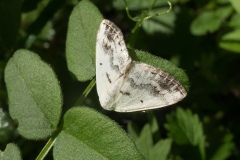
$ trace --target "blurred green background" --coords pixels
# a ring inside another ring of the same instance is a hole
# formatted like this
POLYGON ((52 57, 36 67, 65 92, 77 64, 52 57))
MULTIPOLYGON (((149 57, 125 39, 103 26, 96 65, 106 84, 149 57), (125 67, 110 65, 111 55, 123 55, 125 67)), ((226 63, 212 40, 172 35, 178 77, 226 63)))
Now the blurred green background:
MULTIPOLYGON (((172 0, 172 9, 170 13, 161 15, 150 19, 143 22, 135 46, 136 49, 147 51, 155 55, 171 61, 184 70, 189 77, 190 85, 190 90, 186 98, 181 102, 173 106, 153 111, 157 118, 162 137, 169 135, 164 127, 166 120, 166 116, 179 107, 190 110, 197 115, 202 123, 206 141, 205 145, 207 157, 214 153, 213 148, 222 147, 219 153, 226 155, 215 159, 240 159, 240 89, 240 0, 172 0)), ((72 106, 90 82, 78 82, 74 80, 67 68, 65 54, 65 46, 69 17, 73 8, 78 2, 77 0, 0 0, 0 86, 0 149, 4 150, 6 144, 12 142, 17 143, 22 152, 23 159, 34 159, 41 150, 47 141, 30 141, 19 136, 16 130, 18 124, 11 119, 8 113, 8 105, 7 94, 4 81, 3 74, 5 66, 8 60, 17 49, 26 48, 39 54, 41 58, 52 66, 56 73, 60 81, 64 98, 64 109, 65 111, 72 106)), ((122 31, 127 41, 135 22, 129 19, 126 13, 124 0, 109 0, 101 1, 93 0, 92 2, 97 6, 105 18, 114 22, 122 31)), ((104 111, 99 104, 95 87, 85 101, 85 104, 98 110, 107 115, 119 123, 123 128, 127 128, 127 122, 132 121, 139 129, 149 120, 147 114, 142 113, 122 114, 104 111)), ((152 5, 153 1, 127 0, 130 14, 134 17, 139 15, 145 11, 152 5)), ((151 15, 168 10, 169 6, 167 2, 163 0, 158 0, 150 13, 151 15)), ((186 157, 183 152, 182 159, 191 159, 186 157)), ((186 151, 190 148, 185 147, 186 151)), ((175 149, 179 147, 176 144, 175 149)))

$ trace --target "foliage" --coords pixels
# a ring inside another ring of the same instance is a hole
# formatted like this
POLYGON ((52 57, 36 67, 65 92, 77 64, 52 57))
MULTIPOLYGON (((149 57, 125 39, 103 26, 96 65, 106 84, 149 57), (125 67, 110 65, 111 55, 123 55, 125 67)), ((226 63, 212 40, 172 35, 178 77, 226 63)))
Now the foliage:
POLYGON ((73 0, 69 1, 59 0, 33 1, 27 0, 23 1, 17 0, 10 1, 0 0, 0 62, 1 81, 0 88, 0 127, 1 159, 72 159, 137 159, 161 160, 168 159, 179 160, 184 159, 209 160, 239 159, 240 138, 239 138, 240 130, 238 126, 239 119, 240 79, 239 69, 240 55, 240 3, 236 0, 212 0, 208 1, 194 0, 172 0, 172 9, 169 13, 165 13, 169 8, 168 2, 159 0, 139 1, 140 0, 94 1, 85 0, 78 2, 73 0), (129 50, 133 59, 159 67, 175 76, 184 86, 188 91, 187 98, 174 106, 151 111, 132 113, 116 113, 103 110, 100 106, 94 86, 95 66, 95 46, 98 27, 103 17, 116 23, 122 30, 131 49, 129 50), (124 10, 127 5, 130 16, 136 16, 133 20, 140 20, 146 16, 154 16, 134 26, 134 22, 128 16, 124 10), (191 84, 189 88, 188 76, 191 84))

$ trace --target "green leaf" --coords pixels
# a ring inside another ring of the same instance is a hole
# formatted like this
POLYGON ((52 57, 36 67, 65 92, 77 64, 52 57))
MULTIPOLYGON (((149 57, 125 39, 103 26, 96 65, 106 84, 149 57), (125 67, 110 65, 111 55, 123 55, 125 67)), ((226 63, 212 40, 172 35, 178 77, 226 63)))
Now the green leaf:
POLYGON ((138 137, 139 129, 137 125, 137 123, 136 125, 133 121, 129 121, 131 122, 128 122, 127 127, 127 131, 132 140, 135 142, 138 137))
POLYGON ((185 160, 182 158, 178 155, 170 155, 170 158, 168 159, 173 160, 185 160))
POLYGON ((42 139, 48 137, 56 128, 59 122, 62 106, 62 98, 60 86, 55 74, 50 66, 41 60, 39 56, 27 50, 18 50, 9 61, 5 69, 5 80, 7 88, 9 100, 9 106, 10 114, 13 119, 17 119, 19 124, 18 129, 19 133, 26 138, 31 139, 42 139))
POLYGON ((223 7, 219 7, 215 10, 204 11, 192 22, 191 26, 191 30, 192 34, 197 35, 197 36, 204 35, 208 33, 212 33, 216 31, 221 27, 222 23, 227 17, 231 15, 233 10, 231 5, 224 5, 223 7))
POLYGON ((47 22, 46 24, 40 33, 39 32, 38 38, 42 40, 46 40, 49 41, 53 40, 55 33, 55 31, 53 27, 54 27, 52 21, 47 22))
POLYGON ((193 21, 190 27, 191 33, 198 36, 207 34, 208 32, 211 33, 215 32, 221 25, 222 24, 222 20, 219 16, 218 17, 214 11, 204 11, 193 21))
POLYGON ((152 134, 159 134, 159 127, 157 119, 153 112, 149 112, 147 113, 148 117, 151 131, 152 134))
POLYGON ((135 142, 137 147, 141 152, 143 154, 145 158, 148 157, 149 157, 150 152, 149 154, 151 147, 152 149, 153 144, 152 133, 151 134, 151 129, 149 124, 146 124, 142 130, 139 137, 138 138, 135 142))
POLYGON ((3 160, 21 160, 21 154, 19 149, 15 144, 11 143, 9 144, 8 144, 4 152, 3 153, 0 149, 0 159, 3 160))
POLYGON ((233 148, 233 143, 226 143, 222 145, 219 147, 219 148, 210 160, 224 160, 230 156, 231 154, 231 152, 233 148))
POLYGON ((184 71, 176 66, 177 65, 172 64, 171 62, 161 58, 153 55, 149 53, 144 51, 134 50, 129 50, 129 53, 134 60, 143 62, 153 66, 157 68, 159 68, 164 71, 167 72, 173 76, 184 86, 187 91, 189 90, 189 81, 188 77, 184 71))
POLYGON ((172 140, 170 139, 166 139, 158 141, 158 143, 151 148, 149 156, 149 160, 166 160, 171 148, 172 140))
POLYGON ((233 11, 233 9, 231 5, 227 5, 224 7, 220 7, 216 9, 215 14, 222 20, 220 21, 224 21, 224 19, 225 19, 231 15, 233 11))
POLYGON ((240 14, 235 14, 231 17, 231 21, 230 19, 228 26, 232 28, 236 28, 240 29, 240 23, 239 18, 240 20, 240 14))
POLYGON ((86 107, 76 107, 71 109, 64 115, 64 119, 63 130, 58 138, 57 138, 53 152, 55 159, 92 159, 112 159, 116 160, 131 159, 143 159, 142 155, 138 152, 134 144, 131 140, 121 128, 114 122, 103 115, 93 110, 86 107))
POLYGON ((83 0, 74 8, 72 13, 70 17, 67 36, 66 49, 66 54, 68 67, 70 71, 74 74, 79 81, 85 81, 91 79, 95 74, 95 55, 96 37, 99 26, 103 18, 96 7, 92 3, 87 0, 83 0))
MULTIPOLYGON (((176 15, 173 11, 166 14, 157 16, 144 21, 143 20, 142 26, 146 33, 151 34, 155 34, 156 32, 160 32, 166 34, 172 34, 174 31, 175 23, 176 19, 176 15)), ((152 15, 156 14, 157 13, 163 12, 168 10, 168 8, 166 6, 165 8, 160 10, 158 9, 151 10, 149 14, 152 15)))
POLYGON ((224 130, 222 129, 224 128, 219 128, 221 129, 215 129, 215 130, 209 137, 209 142, 207 143, 210 143, 208 150, 213 150, 215 151, 211 154, 211 158, 209 158, 207 159, 214 160, 224 160, 228 158, 231 154, 233 149, 234 149, 233 136, 233 134, 228 131, 224 130))
POLYGON ((235 30, 222 36, 221 40, 220 41, 219 46, 224 49, 234 52, 240 53, 240 29, 236 30, 235 30))
POLYGON ((230 0, 231 3, 235 10, 240 14, 240 1, 238 0, 230 0))
POLYGON ((137 147, 141 152, 144 156, 146 160, 163 160, 167 159, 171 146, 172 141, 171 139, 167 139, 158 141, 154 146, 153 142, 153 138, 151 130, 151 126, 148 124, 146 124, 142 130, 139 136, 135 141, 137 147))
POLYGON ((0 51, 1 53, 7 49, 11 49, 14 45, 16 41, 16 40, 20 25, 21 13, 21 9, 22 1, 20 0, 13 0, 9 1, 5 0, 1 0, 0 3, 0 25, 0 51))
POLYGON ((180 108, 177 108, 176 112, 168 115, 167 118, 167 123, 165 126, 168 131, 169 131, 169 135, 173 140, 175 142, 180 145, 185 144, 190 144, 194 146, 200 145, 202 141, 202 139, 204 139, 202 124, 199 120, 198 116, 197 115, 193 115, 190 110, 186 110, 186 111, 180 108))

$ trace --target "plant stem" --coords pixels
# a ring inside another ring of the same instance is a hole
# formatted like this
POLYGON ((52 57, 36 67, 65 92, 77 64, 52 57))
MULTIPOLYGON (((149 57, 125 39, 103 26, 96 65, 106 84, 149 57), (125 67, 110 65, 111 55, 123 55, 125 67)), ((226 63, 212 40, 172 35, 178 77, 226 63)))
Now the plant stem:
POLYGON ((58 135, 61 131, 62 129, 62 124, 53 134, 52 136, 48 141, 40 153, 36 159, 37 160, 43 160, 50 150, 54 144, 58 135))
MULTIPOLYGON (((56 139, 61 131, 62 131, 63 123, 60 123, 59 129, 58 127, 57 129, 53 134, 44 147, 36 159, 37 160, 43 160, 53 146, 56 140, 56 139)), ((75 104, 75 106, 80 105, 82 105, 83 101, 87 96, 91 90, 94 86, 96 82, 95 77, 90 83, 86 89, 85 89, 83 93, 80 97, 75 104)))
POLYGON ((90 83, 83 93, 80 97, 76 102, 74 106, 77 106, 82 105, 84 100, 95 85, 96 82, 95 77, 90 83))

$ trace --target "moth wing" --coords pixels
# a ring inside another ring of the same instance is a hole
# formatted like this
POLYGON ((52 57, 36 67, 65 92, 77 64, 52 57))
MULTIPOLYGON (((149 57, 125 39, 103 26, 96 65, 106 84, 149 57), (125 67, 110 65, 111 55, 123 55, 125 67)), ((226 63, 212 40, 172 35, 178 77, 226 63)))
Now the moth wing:
POLYGON ((114 104, 114 110, 120 112, 126 112, 141 111, 158 108, 174 104, 181 100, 185 97, 187 93, 186 91, 179 81, 169 74, 161 70, 147 64, 143 63, 133 62, 129 68, 129 70, 125 77, 114 104))
POLYGON ((131 59, 128 54, 128 53, 123 37, 121 30, 113 23, 107 20, 103 20, 100 25, 97 35, 96 48, 96 74, 97 92, 99 96, 99 99, 102 107, 108 110, 111 110, 111 105, 119 92, 119 89, 122 83, 126 68, 131 63, 131 59))

